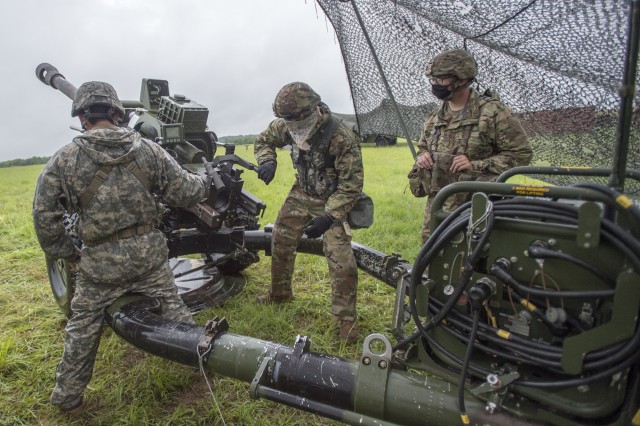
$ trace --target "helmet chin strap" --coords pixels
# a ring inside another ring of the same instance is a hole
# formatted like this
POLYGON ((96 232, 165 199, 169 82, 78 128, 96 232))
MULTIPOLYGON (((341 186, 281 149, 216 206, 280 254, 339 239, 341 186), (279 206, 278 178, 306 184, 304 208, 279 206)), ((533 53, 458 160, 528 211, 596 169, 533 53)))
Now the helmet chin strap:
POLYGON ((81 121, 81 125, 84 130, 87 130, 86 126, 89 122, 89 119, 96 118, 108 119, 113 125, 117 126, 118 122, 115 115, 119 112, 115 108, 111 107, 105 114, 104 112, 98 113, 92 113, 89 108, 84 108, 81 121))
POLYGON ((454 86, 453 90, 451 90, 451 92, 448 97, 443 100, 447 101, 450 100, 454 94, 465 88, 470 86, 470 85, 476 80, 472 78, 466 83, 458 86, 454 86))
POLYGON ((87 131, 87 125, 89 122, 87 118, 83 113, 80 117, 81 119, 81 126, 83 130, 87 131))

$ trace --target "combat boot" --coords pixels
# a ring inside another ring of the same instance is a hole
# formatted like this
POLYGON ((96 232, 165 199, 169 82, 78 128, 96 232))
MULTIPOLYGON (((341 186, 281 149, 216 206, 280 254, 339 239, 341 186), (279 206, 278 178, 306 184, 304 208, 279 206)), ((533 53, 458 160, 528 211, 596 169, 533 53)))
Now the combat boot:
POLYGON ((345 340, 347 343, 352 344, 356 343, 358 336, 358 329, 357 325, 355 321, 345 320, 341 320, 339 323, 339 331, 340 339, 345 340))
POLYGON ((70 419, 74 420, 80 418, 84 412, 85 405, 82 397, 80 397, 79 401, 68 406, 60 406, 60 409, 68 415, 70 419))
POLYGON ((280 295, 274 295, 268 292, 268 294, 256 297, 256 303, 267 304, 281 304, 289 302, 295 299, 291 293, 287 293, 280 295))

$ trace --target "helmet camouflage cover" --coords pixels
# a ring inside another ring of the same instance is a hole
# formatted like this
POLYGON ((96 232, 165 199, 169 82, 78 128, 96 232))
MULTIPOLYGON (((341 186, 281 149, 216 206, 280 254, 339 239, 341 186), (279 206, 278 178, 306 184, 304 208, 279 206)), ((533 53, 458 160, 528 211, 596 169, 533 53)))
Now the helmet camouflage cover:
POLYGON ((123 106, 114 88, 108 83, 96 81, 91 81, 83 84, 78 88, 73 102, 71 115, 74 117, 84 110, 94 105, 104 105, 113 108, 123 116, 125 114, 123 106))
POLYGON ((321 102, 321 98, 308 84, 300 82, 294 82, 286 85, 278 92, 273 104, 273 112, 278 117, 286 119, 296 119, 303 118, 316 108, 321 102))
POLYGON ((441 77, 451 75, 455 76, 460 79, 471 79, 477 77, 477 65, 475 60, 467 51, 458 49, 443 52, 434 57, 430 63, 428 63, 425 70, 427 77, 441 77))

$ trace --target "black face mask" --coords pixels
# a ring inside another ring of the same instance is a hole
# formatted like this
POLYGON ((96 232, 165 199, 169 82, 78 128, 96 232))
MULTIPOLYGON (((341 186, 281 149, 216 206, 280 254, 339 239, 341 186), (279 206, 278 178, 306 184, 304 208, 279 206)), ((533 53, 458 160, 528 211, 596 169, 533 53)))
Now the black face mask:
POLYGON ((431 85, 431 90, 433 95, 437 98, 441 100, 445 100, 446 99, 451 95, 452 91, 448 89, 448 85, 431 85))

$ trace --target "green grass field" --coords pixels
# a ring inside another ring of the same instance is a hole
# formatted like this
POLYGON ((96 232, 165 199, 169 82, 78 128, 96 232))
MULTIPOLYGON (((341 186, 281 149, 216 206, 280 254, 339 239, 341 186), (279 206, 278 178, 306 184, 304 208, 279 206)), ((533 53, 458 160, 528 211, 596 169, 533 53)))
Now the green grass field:
MULTIPOLYGON (((54 303, 51 295, 43 256, 33 230, 30 211, 35 182, 42 165, 0 169, 0 222, 2 227, 0 258, 0 425, 55 425, 68 423, 67 417, 47 402, 54 383, 55 369, 62 352, 65 318, 54 303)), ((194 369, 146 354, 126 343, 105 326, 92 381, 86 393, 87 411, 78 424, 103 425, 311 425, 335 424, 335 422, 265 400, 250 400, 249 385, 223 376, 211 376, 212 396, 203 377, 194 369)), ((358 358, 363 338, 374 331, 391 337, 390 329, 394 298, 394 289, 361 273, 358 300, 360 335, 359 345, 347 346, 338 339, 331 321, 330 306, 330 287, 325 258, 299 254, 294 281, 295 302, 279 307, 257 305, 253 299, 269 289, 270 258, 261 255, 261 261, 244 271, 248 282, 243 292, 222 307, 201 312, 195 318, 200 325, 216 315, 227 317, 231 333, 263 339, 291 346, 297 334, 309 336, 313 342, 311 350, 352 359, 358 358)), ((365 191, 375 200, 375 225, 370 229, 354 231, 354 240, 388 254, 396 252, 412 263, 420 248, 420 230, 425 199, 415 199, 408 190, 406 176, 413 162, 405 143, 392 147, 381 148, 363 146, 365 169, 365 191)), ((281 151, 276 179, 266 187, 253 172, 245 172, 245 188, 266 202, 268 206, 261 225, 274 222, 280 205, 293 182, 293 172, 287 151, 281 151)), ((253 162, 252 146, 239 146, 236 153, 253 162)))

